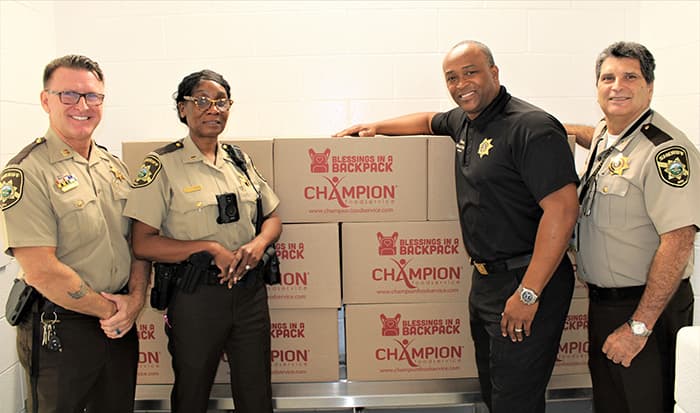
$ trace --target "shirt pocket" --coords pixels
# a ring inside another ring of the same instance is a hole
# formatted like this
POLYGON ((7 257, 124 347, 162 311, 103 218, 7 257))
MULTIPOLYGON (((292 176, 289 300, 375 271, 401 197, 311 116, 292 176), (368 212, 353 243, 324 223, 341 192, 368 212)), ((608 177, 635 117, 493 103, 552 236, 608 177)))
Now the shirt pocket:
MULTIPOLYGON (((114 201, 119 204, 119 213, 123 212, 124 210, 130 189, 129 185, 126 181, 122 180, 116 180, 111 184, 112 192, 112 196, 114 201)), ((121 222, 122 234, 127 238, 129 231, 129 218, 122 215, 121 218, 121 222)))
POLYGON ((628 193, 630 189, 630 182, 623 178, 618 176, 600 176, 597 185, 594 202, 599 205, 594 206, 595 214, 595 221, 598 226, 604 228, 620 228, 626 226, 627 213, 628 193))
POLYGON ((210 238, 220 229, 216 221, 218 215, 218 210, 215 193, 203 191, 197 191, 199 192, 175 194, 172 199, 167 221, 167 229, 176 239, 191 240, 196 240, 210 238))
POLYGON ((58 228, 58 241, 59 247, 64 247, 67 249, 74 249, 92 243, 96 243, 102 235, 107 232, 96 197, 90 192, 73 190, 56 195, 54 205, 54 209, 57 216, 58 228))

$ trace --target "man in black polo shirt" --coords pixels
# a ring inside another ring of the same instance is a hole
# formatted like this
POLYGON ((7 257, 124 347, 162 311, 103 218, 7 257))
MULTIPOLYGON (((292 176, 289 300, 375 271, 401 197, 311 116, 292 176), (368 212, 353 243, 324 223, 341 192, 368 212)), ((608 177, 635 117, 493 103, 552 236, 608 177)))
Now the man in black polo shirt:
POLYGON ((339 132, 335 136, 357 135, 362 136, 427 134, 450 135, 456 143, 456 188, 463 239, 475 266, 470 297, 470 321, 483 400, 492 412, 545 412, 545 392, 556 358, 559 343, 573 290, 573 269, 565 253, 578 213, 576 186, 578 181, 564 128, 556 119, 542 110, 512 96, 499 83, 499 70, 488 47, 476 41, 464 41, 453 47, 444 58, 443 70, 448 90, 459 107, 443 113, 417 113, 373 123, 356 125, 339 132))

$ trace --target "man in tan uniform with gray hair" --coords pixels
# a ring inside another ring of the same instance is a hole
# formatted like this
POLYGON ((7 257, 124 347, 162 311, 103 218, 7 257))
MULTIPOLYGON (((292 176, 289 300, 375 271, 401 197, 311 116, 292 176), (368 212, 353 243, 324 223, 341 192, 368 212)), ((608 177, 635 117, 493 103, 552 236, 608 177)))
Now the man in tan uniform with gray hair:
MULTIPOLYGON (((608 47, 599 55, 596 67, 598 102, 606 117, 593 132, 591 150, 580 190, 581 211, 578 226, 578 273, 589 286, 589 360, 596 413, 648 413, 671 412, 673 408, 675 337, 681 327, 692 324, 693 312, 693 293, 689 281, 693 266, 693 244, 700 222, 700 181, 696 175, 700 169, 700 155, 696 147, 683 133, 650 107, 653 92, 655 63, 652 54, 642 45, 630 42, 618 42, 608 47)), ((584 130, 577 139, 584 142, 590 138, 584 130)), ((569 133, 576 132, 575 127, 567 126, 569 133)))
POLYGON ((0 218, 4 224, 7 253, 15 256, 21 268, 20 276, 39 293, 28 314, 18 325, 17 340, 19 358, 29 377, 29 412, 108 412, 121 413, 133 411, 139 341, 133 324, 143 305, 150 266, 149 262, 132 259, 129 244, 130 220, 121 215, 130 188, 125 164, 92 141, 92 134, 101 119, 104 96, 103 74, 98 64, 85 56, 69 55, 51 61, 44 70, 44 88, 40 96, 42 108, 49 114, 49 129, 10 161, 0 176, 0 218))

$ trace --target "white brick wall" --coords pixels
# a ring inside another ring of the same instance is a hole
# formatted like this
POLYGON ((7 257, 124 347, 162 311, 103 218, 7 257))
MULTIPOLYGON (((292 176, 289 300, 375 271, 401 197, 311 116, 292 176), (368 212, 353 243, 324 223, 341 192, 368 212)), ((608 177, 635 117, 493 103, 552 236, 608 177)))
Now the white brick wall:
MULTIPOLYGON (((700 4, 696 1, 350 1, 60 1, 33 1, 1 0, 0 9, 0 159, 3 163, 46 129, 46 116, 38 104, 43 66, 52 58, 67 53, 83 53, 99 61, 105 71, 107 97, 103 122, 96 134, 97 140, 119 154, 122 140, 174 139, 184 136, 186 128, 177 121, 171 97, 183 76, 206 67, 221 72, 232 85, 234 105, 225 136, 232 138, 256 136, 327 136, 351 124, 419 111, 444 110, 452 107, 440 70, 445 51, 462 39, 478 39, 492 47, 502 80, 512 93, 545 108, 565 122, 592 123, 601 116, 595 100, 594 60, 599 50, 616 40, 637 40, 647 45, 657 58, 654 106, 700 145, 700 53, 700 4)), ((15 373, 17 364, 0 356, 0 381, 15 373)), ((12 342, 13 331, 0 327, 1 342, 12 342)), ((5 408, 7 386, 0 386, 0 404, 5 408)))

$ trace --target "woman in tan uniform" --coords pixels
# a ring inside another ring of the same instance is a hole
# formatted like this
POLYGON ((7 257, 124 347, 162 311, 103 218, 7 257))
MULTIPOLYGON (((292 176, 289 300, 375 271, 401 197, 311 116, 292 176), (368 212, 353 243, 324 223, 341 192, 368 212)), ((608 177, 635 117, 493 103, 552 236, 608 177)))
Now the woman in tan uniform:
POLYGON ((249 157, 236 148, 219 142, 219 137, 226 125, 231 104, 229 83, 219 74, 206 69, 186 76, 180 83, 175 98, 179 118, 189 129, 188 136, 148 154, 133 184, 134 188, 128 199, 125 214, 135 220, 133 228, 135 255, 162 263, 185 263, 192 257, 208 253, 212 269, 189 288, 177 288, 168 304, 166 329, 175 377, 171 398, 172 412, 206 412, 211 388, 222 352, 227 354, 231 369, 231 384, 236 413, 272 413, 270 374, 270 324, 265 283, 255 269, 262 258, 266 247, 281 235, 281 222, 275 211, 280 201, 265 180, 258 173, 249 157), (261 199, 263 220, 260 232, 256 236, 257 198, 261 199))

